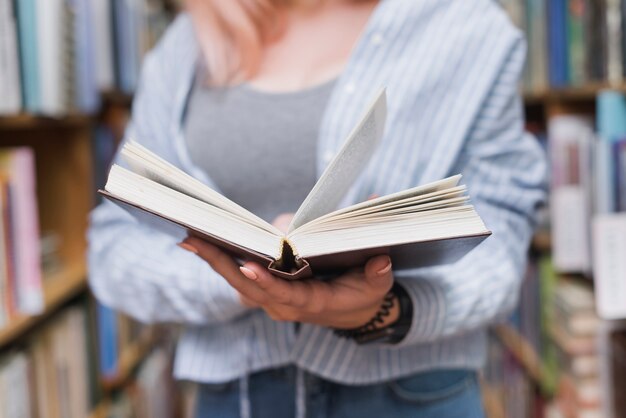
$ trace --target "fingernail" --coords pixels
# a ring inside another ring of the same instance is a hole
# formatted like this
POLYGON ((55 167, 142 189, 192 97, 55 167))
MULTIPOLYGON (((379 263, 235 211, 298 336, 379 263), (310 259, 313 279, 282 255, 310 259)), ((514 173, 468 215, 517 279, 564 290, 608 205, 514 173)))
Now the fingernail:
POLYGON ((389 257, 387 263, 385 267, 377 271, 377 275, 382 276, 386 274, 391 270, 392 266, 391 259, 390 261, 389 257))
POLYGON ((184 249, 195 254, 198 254, 198 249, 195 247, 185 242, 181 242, 181 243, 176 244, 183 249, 184 249))
POLYGON ((251 280, 256 281, 258 278, 257 274, 253 271, 245 267, 241 266, 239 268, 242 274, 251 280))

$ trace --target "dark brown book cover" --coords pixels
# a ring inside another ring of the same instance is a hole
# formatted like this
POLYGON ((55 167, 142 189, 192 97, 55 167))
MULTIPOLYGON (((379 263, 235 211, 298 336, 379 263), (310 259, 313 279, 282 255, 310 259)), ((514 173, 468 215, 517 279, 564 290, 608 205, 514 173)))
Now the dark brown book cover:
POLYGON ((179 234, 182 227, 188 235, 199 237, 212 244, 217 246, 239 260, 246 261, 255 261, 266 266, 274 274, 282 278, 290 280, 307 278, 313 276, 329 276, 339 274, 351 268, 362 266, 369 258, 379 255, 387 254, 391 257, 394 269, 405 269, 453 263, 463 257, 492 233, 488 233, 447 239, 424 241, 400 245, 371 248, 316 256, 304 259, 294 258, 288 247, 283 250, 283 260, 275 260, 271 257, 256 252, 213 235, 207 234, 177 220, 165 217, 151 210, 115 196, 102 189, 98 192, 125 209, 141 222, 146 222, 151 226, 164 232, 174 234, 179 234))

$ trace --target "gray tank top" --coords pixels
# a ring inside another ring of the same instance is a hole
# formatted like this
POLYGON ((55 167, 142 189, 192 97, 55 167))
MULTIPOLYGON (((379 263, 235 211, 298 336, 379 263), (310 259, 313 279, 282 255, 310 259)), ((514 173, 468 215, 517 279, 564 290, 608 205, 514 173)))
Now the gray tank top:
POLYGON ((185 137, 189 152, 194 164, 205 171, 225 196, 269 222, 282 213, 295 212, 316 182, 316 151, 320 122, 334 83, 330 81, 315 87, 292 93, 271 93, 259 91, 247 85, 225 88, 207 87, 197 80, 192 89, 185 118, 185 137))

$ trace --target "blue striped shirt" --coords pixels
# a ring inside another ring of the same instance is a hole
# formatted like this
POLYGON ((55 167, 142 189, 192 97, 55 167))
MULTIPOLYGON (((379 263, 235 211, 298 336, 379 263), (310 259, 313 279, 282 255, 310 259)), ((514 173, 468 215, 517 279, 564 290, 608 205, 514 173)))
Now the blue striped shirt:
MULTIPOLYGON (((319 176, 375 92, 382 86, 387 86, 388 122, 382 145, 342 203, 360 202, 372 194, 384 195, 461 172, 475 206, 493 235, 460 261, 453 265, 394 272, 396 279, 409 291, 415 308, 411 329, 401 344, 359 346, 348 340, 337 338, 329 329, 304 323, 296 335, 293 324, 273 321, 263 312, 242 306, 235 291, 202 260, 176 247, 177 239, 150 229, 111 203, 103 203, 92 214, 89 236, 90 284, 96 296, 104 303, 146 322, 177 322, 187 326, 177 348, 175 376, 201 382, 223 382, 263 369, 292 363, 324 378, 348 384, 379 382, 424 370, 438 368, 481 368, 486 354, 486 326, 506 315, 516 303, 536 208, 545 198, 546 165, 539 145, 523 131, 523 109, 517 89, 525 57, 525 41, 493 0, 384 0, 377 6, 332 93, 320 127, 317 162, 319 176)), ((188 15, 180 15, 154 50, 145 59, 126 137, 131 137, 212 187, 211 179, 191 162, 182 133, 184 112, 200 53, 188 15)))

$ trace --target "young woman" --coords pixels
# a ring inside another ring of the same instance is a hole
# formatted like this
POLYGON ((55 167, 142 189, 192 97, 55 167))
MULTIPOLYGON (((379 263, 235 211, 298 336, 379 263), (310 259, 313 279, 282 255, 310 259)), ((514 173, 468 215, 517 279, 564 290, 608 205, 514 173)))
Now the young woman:
POLYGON ((483 417, 477 371, 485 361, 487 325, 506 315, 516 302, 536 206, 544 199, 545 164, 538 144, 523 132, 522 107, 516 90, 525 55, 525 42, 493 0, 307 0, 192 0, 145 62, 127 135, 267 220, 283 226, 298 207, 377 89, 387 86, 388 122, 383 143, 344 201, 349 204, 462 172, 477 210, 494 234, 455 265, 404 271, 394 269, 389 257, 378 257, 332 281, 285 282, 252 262, 241 266, 214 247, 197 240, 162 235, 108 202, 93 212, 89 252, 92 289, 102 302, 147 322, 179 322, 188 327, 177 348, 175 376, 200 383, 196 416, 225 417, 483 417))

